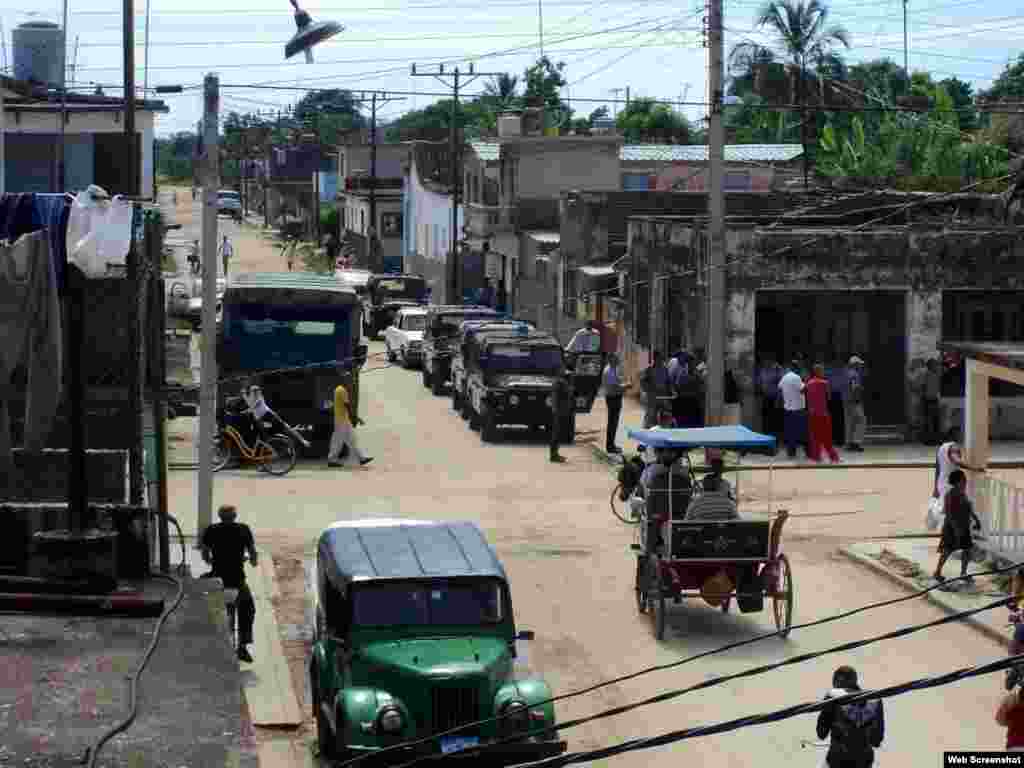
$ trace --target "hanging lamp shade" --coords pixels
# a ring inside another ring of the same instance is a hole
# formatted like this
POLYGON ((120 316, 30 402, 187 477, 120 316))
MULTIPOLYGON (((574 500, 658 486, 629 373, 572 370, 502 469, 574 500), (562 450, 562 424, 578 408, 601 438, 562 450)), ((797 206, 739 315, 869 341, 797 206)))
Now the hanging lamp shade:
POLYGON ((290 41, 285 45, 285 59, 290 58, 300 52, 305 52, 307 63, 313 63, 312 47, 345 30, 342 24, 331 21, 315 23, 307 12, 300 9, 296 0, 290 0, 295 10, 294 16, 297 29, 290 41))

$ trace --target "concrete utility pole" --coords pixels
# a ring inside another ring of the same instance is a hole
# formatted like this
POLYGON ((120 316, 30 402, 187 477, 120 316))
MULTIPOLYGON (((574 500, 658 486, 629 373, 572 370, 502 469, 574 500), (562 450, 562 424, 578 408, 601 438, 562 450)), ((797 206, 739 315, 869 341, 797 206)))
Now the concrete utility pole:
POLYGON ((217 191, 219 187, 219 158, 218 135, 219 109, 219 81, 216 75, 208 74, 204 81, 203 153, 201 160, 203 169, 202 246, 201 376, 200 383, 200 434, 198 440, 199 466, 197 535, 201 536, 212 521, 213 494, 212 443, 216 429, 215 415, 216 403, 216 317, 217 259, 217 191))
POLYGON ((460 88, 468 85, 479 77, 496 77, 505 73, 493 72, 475 72, 472 63, 469 69, 470 80, 462 83, 461 78, 464 74, 456 67, 453 73, 446 74, 441 64, 436 72, 417 72, 417 67, 413 63, 410 76, 433 77, 453 90, 450 133, 450 164, 452 201, 448 299, 449 304, 461 304, 461 287, 460 270, 461 266, 457 247, 459 242, 458 221, 458 209, 461 193, 461 143, 459 139, 457 119, 460 88), (453 82, 449 82, 445 77, 453 77, 453 82))
POLYGON ((907 4, 907 0, 903 0, 903 22, 904 44, 904 67, 907 80, 905 94, 909 96, 911 91, 910 82, 909 60, 908 49, 907 4))
POLYGON ((723 83, 723 23, 722 0, 709 0, 709 163, 710 179, 708 200, 709 220, 709 249, 707 289, 709 293, 707 332, 706 424, 721 425, 723 409, 725 334, 726 264, 725 241, 724 160, 723 83))
MULTIPOLYGON (((377 147, 378 143, 377 130, 377 109, 378 103, 383 104, 395 101, 405 100, 405 97, 394 97, 388 98, 386 92, 379 92, 374 91, 371 95, 370 161, 370 218, 372 235, 373 239, 379 239, 380 228, 377 213, 376 189, 377 185, 377 147)), ((371 243, 371 253, 373 253, 373 248, 376 243, 371 243)))
POLYGON ((134 25, 134 0, 124 0, 123 11, 124 100, 125 104, 124 125, 124 133, 127 144, 125 171, 128 181, 127 196, 137 196, 139 192, 139 148, 136 143, 135 116, 134 25))

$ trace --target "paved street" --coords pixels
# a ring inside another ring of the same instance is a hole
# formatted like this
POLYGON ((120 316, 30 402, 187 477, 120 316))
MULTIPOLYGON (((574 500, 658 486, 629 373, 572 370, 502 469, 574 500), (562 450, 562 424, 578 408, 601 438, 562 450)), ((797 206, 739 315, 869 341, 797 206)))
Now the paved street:
MULTIPOLYGON (((653 664, 663 663, 772 629, 770 613, 727 616, 698 602, 673 608, 665 643, 654 641, 650 619, 637 614, 632 591, 635 561, 629 547, 634 532, 614 519, 607 505, 614 478, 585 443, 566 450, 567 465, 549 465, 544 446, 511 439, 500 445, 483 444, 450 409, 450 400, 433 397, 421 384, 417 372, 388 367, 364 374, 362 446, 376 461, 365 470, 330 470, 319 463, 301 465, 284 479, 239 470, 216 475, 215 504, 233 501, 256 532, 259 543, 274 553, 283 598, 277 608, 282 627, 302 622, 302 561, 318 531, 334 520, 386 516, 477 520, 496 545, 510 572, 518 626, 538 632, 528 660, 562 693, 653 664)), ((797 623, 905 592, 836 553, 840 545, 882 533, 920 531, 930 474, 926 470, 846 471, 777 474, 779 494, 795 513, 783 541, 794 566, 797 623)), ((822 696, 835 666, 848 662, 860 668, 865 685, 878 686, 946 671, 996 657, 1000 646, 969 627, 949 626, 848 654, 836 655, 565 732, 573 750, 764 711, 822 696)), ((991 720, 1002 682, 992 677, 894 700, 888 707, 888 738, 879 765, 935 765, 941 748, 1000 748, 1003 731, 991 720)), ((936 606, 915 601, 814 630, 795 631, 788 642, 769 641, 562 703, 559 718, 582 715, 757 664, 944 615, 936 606)), ((699 764, 735 766, 817 765, 822 753, 801 748, 800 738, 813 738, 814 718, 802 718, 617 759, 619 765, 677 765, 681 751, 699 764)), ((195 518, 195 472, 173 472, 170 477, 173 512, 192 530, 195 518)), ((285 642, 299 692, 302 697, 304 642, 285 642)), ((767 472, 758 472, 742 485, 745 494, 765 503, 767 472)))

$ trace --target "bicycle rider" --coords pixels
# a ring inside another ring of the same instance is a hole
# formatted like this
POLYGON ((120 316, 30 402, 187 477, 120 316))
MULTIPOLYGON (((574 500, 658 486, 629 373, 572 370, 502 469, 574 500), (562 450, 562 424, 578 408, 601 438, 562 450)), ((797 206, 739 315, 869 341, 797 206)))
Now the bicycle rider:
POLYGON ((253 567, 259 563, 252 532, 248 525, 237 522, 237 508, 232 505, 222 505, 217 512, 221 522, 209 525, 202 534, 201 547, 203 559, 213 567, 208 575, 220 578, 225 588, 237 590, 238 596, 236 601, 238 630, 236 654, 239 660, 252 664, 253 659, 247 648, 253 641, 253 627, 255 616, 255 603, 246 582, 244 563, 246 552, 253 567))

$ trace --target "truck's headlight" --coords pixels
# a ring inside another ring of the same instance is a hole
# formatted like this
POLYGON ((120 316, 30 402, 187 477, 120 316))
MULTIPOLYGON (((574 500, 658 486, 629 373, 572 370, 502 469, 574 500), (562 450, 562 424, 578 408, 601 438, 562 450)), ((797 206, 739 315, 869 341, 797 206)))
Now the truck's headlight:
POLYGON ((529 726, 530 720, 528 707, 524 701, 513 699, 503 706, 500 714, 505 720, 506 728, 518 730, 526 730, 529 726))
POLYGON ((381 730, 387 733, 396 733, 402 730, 404 723, 403 717, 399 709, 393 706, 389 706, 382 709, 378 717, 378 725, 381 730))
POLYGON ((518 396, 514 394, 510 396, 509 400, 512 405, 516 405, 518 404, 520 400, 518 396))

